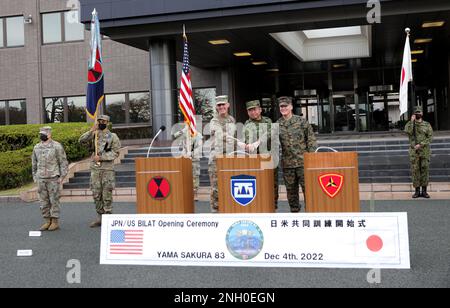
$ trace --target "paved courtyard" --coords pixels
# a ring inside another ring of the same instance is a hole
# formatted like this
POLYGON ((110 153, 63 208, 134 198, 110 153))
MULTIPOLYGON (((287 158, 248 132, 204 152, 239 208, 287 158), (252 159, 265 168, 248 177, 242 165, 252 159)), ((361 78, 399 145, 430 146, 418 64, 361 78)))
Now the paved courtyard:
MULTIPOLYGON (((27 235, 30 230, 36 230, 41 223, 38 203, 0 203, 0 231, 1 235, 0 252, 0 287, 125 287, 214 288, 254 288, 339 287, 450 287, 450 246, 448 238, 450 231, 450 200, 421 200, 406 201, 378 201, 371 207, 368 202, 362 202, 362 211, 388 212, 406 211, 408 215, 411 269, 405 270, 381 269, 381 282, 377 284, 369 284, 366 278, 368 269, 331 269, 285 268, 184 267, 174 266, 133 266, 99 265, 100 229, 89 229, 88 224, 94 217, 93 203, 64 203, 62 209, 61 230, 54 232, 46 232, 39 238, 32 238, 27 235), (69 284, 66 279, 67 263, 69 259, 78 259, 81 265, 81 284, 69 284), (17 249, 33 249, 33 257, 16 257, 17 249)), ((115 203, 115 213, 135 213, 135 205, 132 203, 115 203)), ((209 207, 206 202, 198 202, 196 209, 197 213, 207 213, 209 207)), ((279 212, 287 212, 287 203, 282 201, 279 212)))

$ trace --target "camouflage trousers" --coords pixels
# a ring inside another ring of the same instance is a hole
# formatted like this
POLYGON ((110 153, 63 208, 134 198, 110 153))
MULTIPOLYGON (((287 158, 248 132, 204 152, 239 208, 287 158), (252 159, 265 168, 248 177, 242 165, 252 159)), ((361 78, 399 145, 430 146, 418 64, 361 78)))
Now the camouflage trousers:
POLYGON ((113 170, 95 170, 91 169, 90 186, 93 194, 93 198, 96 206, 96 210, 98 214, 112 214, 112 198, 113 190, 115 187, 115 175, 113 170))
POLYGON ((279 196, 279 188, 278 171, 280 169, 276 168, 274 170, 274 204, 277 209, 278 198, 279 196))
POLYGON ((416 188, 422 186, 427 186, 429 181, 429 168, 430 162, 429 158, 425 157, 414 156, 410 156, 411 170, 412 179, 413 183, 413 187, 416 188))
POLYGON ((193 175, 193 186, 194 192, 198 192, 197 191, 199 187, 200 179, 199 180, 200 174, 200 160, 194 160, 192 161, 193 175))
POLYGON ((59 218, 60 214, 60 200, 61 186, 58 182, 57 178, 53 179, 40 179, 37 181, 38 185, 38 191, 39 199, 41 204, 40 207, 43 218, 59 218))
POLYGON ((305 193, 304 170, 303 165, 302 167, 292 168, 283 168, 283 176, 286 188, 288 202, 292 212, 292 210, 296 211, 297 209, 301 209, 299 198, 299 184, 302 188, 303 195, 305 193))
POLYGON ((208 171, 210 179, 210 203, 211 211, 215 213, 218 209, 218 189, 217 168, 216 163, 215 161, 211 163, 210 163, 208 167, 208 171))

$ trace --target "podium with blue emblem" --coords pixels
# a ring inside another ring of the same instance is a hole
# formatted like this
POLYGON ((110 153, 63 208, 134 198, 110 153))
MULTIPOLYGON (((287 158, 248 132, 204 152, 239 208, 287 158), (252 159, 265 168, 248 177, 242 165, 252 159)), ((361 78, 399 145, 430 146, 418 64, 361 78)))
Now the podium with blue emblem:
POLYGON ((273 165, 270 156, 253 155, 251 156, 219 156, 217 159, 217 165, 219 213, 271 213, 275 211, 274 196, 274 178, 273 165))

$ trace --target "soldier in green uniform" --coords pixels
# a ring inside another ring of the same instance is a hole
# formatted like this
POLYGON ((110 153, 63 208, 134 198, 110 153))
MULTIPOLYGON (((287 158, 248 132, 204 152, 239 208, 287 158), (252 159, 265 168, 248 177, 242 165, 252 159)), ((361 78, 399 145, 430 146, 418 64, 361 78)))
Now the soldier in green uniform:
POLYGON ((183 129, 178 131, 173 134, 173 137, 176 139, 180 138, 181 140, 179 141, 182 147, 182 156, 192 159, 193 179, 194 197, 196 201, 198 198, 198 194, 200 171, 200 160, 202 153, 202 135, 198 130, 196 136, 191 136, 191 135, 186 126, 183 129))
MULTIPOLYGON (((262 111, 259 100, 254 100, 246 102, 246 106, 249 119, 245 122, 244 127, 245 150, 251 154, 271 154, 271 144, 272 122, 270 118, 262 116, 262 111)), ((277 209, 278 195, 278 168, 274 168, 274 205, 277 209)))
POLYGON ((38 186, 39 199, 41 204, 40 209, 45 222, 39 229, 41 231, 53 231, 59 229, 60 205, 60 195, 62 182, 68 171, 68 163, 66 158, 66 154, 62 145, 52 139, 51 127, 47 126, 41 128, 39 133, 41 142, 34 146, 32 157, 32 168, 33 180, 38 186))
POLYGON ((431 153, 430 146, 432 139, 433 131, 431 125, 427 122, 423 120, 423 112, 422 107, 416 106, 410 121, 405 126, 404 131, 408 134, 410 146, 409 149, 409 155, 411 166, 411 171, 413 182, 413 187, 415 188, 415 192, 412 196, 412 198, 424 197, 425 198, 431 198, 427 192, 427 188, 429 180, 429 169, 431 153), (422 187, 422 191, 420 191, 420 187, 422 187))
POLYGON ((228 113, 230 105, 226 94, 221 96, 217 96, 215 102, 217 114, 215 114, 210 123, 210 133, 211 137, 209 162, 208 166, 208 170, 210 178, 211 191, 210 196, 210 203, 212 213, 218 212, 218 187, 216 161, 218 155, 223 155, 229 153, 234 152, 236 147, 236 138, 235 140, 236 130, 235 119, 228 113))
POLYGON ((115 185, 114 160, 119 156, 119 150, 121 146, 120 141, 117 135, 109 131, 107 127, 109 120, 109 116, 105 115, 100 115, 97 119, 97 123, 87 132, 82 135, 79 139, 79 143, 91 143, 94 150, 96 141, 97 143, 96 151, 92 155, 92 160, 90 166, 91 174, 90 185, 95 203, 98 216, 96 220, 91 223, 90 227, 96 227, 101 226, 101 214, 112 214, 112 196, 115 185), (96 137, 96 131, 98 136, 96 137))
POLYGON ((287 197, 291 212, 299 212, 301 208, 299 200, 299 184, 301 185, 303 194, 305 193, 304 172, 304 165, 303 154, 306 152, 314 152, 317 147, 316 138, 314 134, 312 126, 304 119, 299 116, 293 114, 292 98, 284 96, 278 99, 280 111, 282 116, 277 122, 279 125, 279 137, 282 151, 281 160, 283 171, 283 176, 287 192, 287 197))

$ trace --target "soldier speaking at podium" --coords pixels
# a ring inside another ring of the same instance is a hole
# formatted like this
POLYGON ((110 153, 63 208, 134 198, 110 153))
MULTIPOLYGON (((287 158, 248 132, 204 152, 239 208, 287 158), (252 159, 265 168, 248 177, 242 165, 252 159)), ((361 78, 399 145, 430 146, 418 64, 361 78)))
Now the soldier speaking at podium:
POLYGON ((121 146, 120 141, 117 135, 109 131, 107 127, 110 119, 108 115, 100 115, 93 127, 79 138, 79 143, 85 143, 92 142, 94 150, 90 167, 91 172, 90 185, 95 203, 98 216, 96 220, 91 223, 90 227, 97 227, 101 226, 101 214, 112 214, 112 192, 115 187, 114 160, 119 156, 119 150, 121 146))

